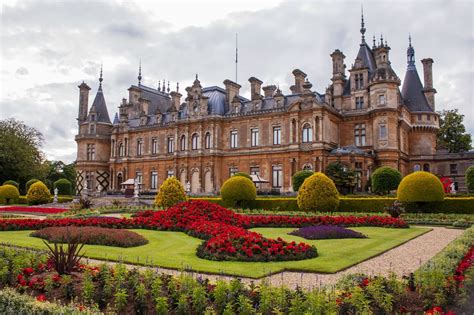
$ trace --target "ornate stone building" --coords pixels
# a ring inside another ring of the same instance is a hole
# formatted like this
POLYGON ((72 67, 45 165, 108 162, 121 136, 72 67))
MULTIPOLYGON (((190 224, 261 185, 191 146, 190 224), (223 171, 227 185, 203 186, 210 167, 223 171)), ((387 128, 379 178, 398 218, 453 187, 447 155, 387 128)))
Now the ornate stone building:
POLYGON ((173 92, 168 84, 154 88, 143 85, 140 68, 137 85, 132 85, 128 90, 128 99, 124 98, 112 123, 109 118, 102 88, 102 70, 99 88, 89 111, 88 106, 89 87, 84 82, 79 87, 79 131, 76 137, 77 146, 78 193, 82 190, 84 183, 91 189, 102 191, 121 190, 120 184, 129 178, 137 178, 145 191, 155 191, 167 176, 175 176, 184 184, 189 182, 191 193, 216 194, 223 182, 234 173, 240 171, 258 175, 269 183, 260 184, 262 189, 271 189, 286 192, 291 191, 291 176, 302 168, 321 172, 330 162, 339 161, 356 170, 358 177, 357 190, 363 190, 373 170, 382 165, 394 167, 406 174, 414 170, 438 171, 438 164, 449 161, 451 157, 441 157, 436 154, 436 136, 439 126, 439 118, 435 111, 435 90, 433 86, 432 59, 422 59, 424 81, 422 85, 415 64, 415 52, 410 40, 407 52, 407 68, 403 83, 392 67, 390 61, 390 48, 386 41, 373 39, 371 47, 366 41, 364 22, 362 17, 360 49, 352 65, 346 72, 345 56, 339 49, 332 52, 332 75, 330 84, 324 93, 314 91, 306 73, 298 69, 293 71, 294 83, 287 95, 274 85, 263 86, 263 82, 256 77, 250 77, 250 99, 240 95, 241 85, 230 80, 223 81, 224 87, 215 86, 203 87, 197 76, 193 84, 181 94, 178 84, 173 92))

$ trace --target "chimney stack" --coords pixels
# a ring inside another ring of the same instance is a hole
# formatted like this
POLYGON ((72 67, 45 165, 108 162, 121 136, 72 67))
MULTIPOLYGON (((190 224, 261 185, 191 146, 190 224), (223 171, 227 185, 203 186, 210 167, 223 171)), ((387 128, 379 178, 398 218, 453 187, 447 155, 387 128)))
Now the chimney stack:
POLYGON ((82 82, 83 83, 78 86, 79 90, 79 108, 78 119, 79 123, 80 123, 86 120, 88 113, 88 104, 89 92, 91 89, 86 83, 82 82))
POLYGON ((251 100, 257 100, 261 98, 261 87, 263 83, 262 81, 254 77, 250 77, 248 81, 250 82, 251 86, 251 100))
POLYGON ((273 97, 274 94, 277 88, 275 85, 269 85, 264 87, 263 86, 264 96, 265 98, 272 97, 273 97))
POLYGON ((423 65, 424 79, 424 85, 423 92, 429 104, 433 111, 435 111, 435 100, 434 95, 437 91, 433 87, 433 80, 432 69, 433 59, 429 58, 426 58, 421 60, 421 61, 423 65))
POLYGON ((231 104, 234 98, 234 97, 239 95, 239 91, 241 87, 242 86, 228 79, 226 79, 223 83, 225 86, 227 102, 229 104, 231 104))
POLYGON ((178 110, 179 110, 181 103, 180 105, 182 95, 179 92, 173 91, 170 93, 172 105, 173 106, 178 110))
POLYGON ((307 75, 302 71, 298 69, 294 69, 292 73, 293 74, 295 79, 294 90, 295 93, 302 93, 304 89, 303 90, 303 85, 305 81, 305 79, 307 75))

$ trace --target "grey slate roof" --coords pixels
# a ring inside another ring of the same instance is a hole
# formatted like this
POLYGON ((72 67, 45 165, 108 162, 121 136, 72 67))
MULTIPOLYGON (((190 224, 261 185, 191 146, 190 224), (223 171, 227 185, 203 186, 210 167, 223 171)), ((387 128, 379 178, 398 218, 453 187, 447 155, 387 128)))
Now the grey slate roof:
POLYGON ((433 111, 429 105, 425 96, 422 91, 423 87, 417 71, 415 67, 407 69, 405 76, 401 93, 407 107, 411 112, 431 112, 433 111))
POLYGON ((92 110, 94 107, 97 113, 97 121, 99 122, 108 123, 110 124, 111 122, 109 117, 105 100, 101 86, 100 85, 96 95, 90 110, 92 110))
POLYGON ((150 101, 149 114, 155 115, 158 109, 161 113, 165 113, 171 105, 171 98, 167 93, 159 91, 156 89, 141 85, 138 86, 132 85, 132 87, 140 89, 141 93, 141 97, 150 101))
POLYGON ((113 124, 115 125, 119 124, 119 120, 118 113, 115 113, 113 124))
POLYGON ((362 62, 363 66, 367 67, 369 72, 369 76, 371 77, 374 72, 376 68, 376 64, 373 55, 372 51, 368 45, 364 42, 360 46, 359 52, 358 53, 357 58, 362 60, 362 62))

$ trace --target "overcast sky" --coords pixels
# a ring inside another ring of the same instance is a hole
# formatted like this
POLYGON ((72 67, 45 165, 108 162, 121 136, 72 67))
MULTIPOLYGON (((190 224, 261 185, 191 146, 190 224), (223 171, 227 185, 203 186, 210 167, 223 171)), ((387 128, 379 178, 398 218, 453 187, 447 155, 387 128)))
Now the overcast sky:
POLYGON ((239 35, 239 65, 238 76, 244 97, 249 95, 248 77, 254 76, 269 84, 279 84, 285 94, 293 81, 291 70, 298 68, 306 72, 316 91, 323 93, 329 84, 332 71, 330 53, 337 48, 344 52, 348 68, 354 62, 360 42, 360 7, 363 3, 368 39, 382 34, 391 48, 390 55, 392 66, 403 81, 406 68, 406 50, 409 32, 416 52, 417 68, 422 79, 421 59, 428 57, 434 58, 433 71, 437 110, 457 108, 465 115, 465 122, 469 132, 474 133, 474 35, 473 24, 474 6, 472 1, 307 1, 300 0, 282 1, 273 0, 205 1, 178 0, 160 1, 34 1, 2 0, 0 45, 1 49, 0 119, 14 117, 41 131, 45 138, 44 149, 48 159, 70 162, 75 159, 76 147, 74 136, 77 132, 78 92, 77 85, 84 80, 91 88, 90 103, 97 92, 100 63, 104 68, 104 91, 111 120, 122 98, 128 96, 127 88, 137 82, 138 62, 142 60, 143 84, 155 87, 160 79, 170 80, 173 88, 178 80, 182 91, 191 83, 198 72, 202 86, 220 85, 227 78, 234 80, 235 74, 235 33, 239 35))

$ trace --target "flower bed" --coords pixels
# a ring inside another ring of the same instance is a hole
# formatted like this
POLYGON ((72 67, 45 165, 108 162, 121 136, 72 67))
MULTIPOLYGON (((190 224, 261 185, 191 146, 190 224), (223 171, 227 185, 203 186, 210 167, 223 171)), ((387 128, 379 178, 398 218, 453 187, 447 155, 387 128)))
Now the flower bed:
POLYGON ((64 212, 68 211, 68 209, 60 208, 49 208, 43 207, 23 206, 11 206, 7 207, 0 207, 0 212, 7 212, 24 213, 45 214, 55 214, 64 212))
POLYGON ((30 236, 41 238, 54 243, 66 243, 72 239, 84 244, 99 245, 122 247, 134 247, 144 245, 149 241, 142 236, 134 232, 126 230, 97 227, 50 227, 32 232, 30 236))
POLYGON ((328 239, 334 239, 357 238, 367 238, 367 236, 359 232, 355 231, 340 226, 322 225, 317 226, 311 226, 303 227, 297 230, 293 231, 287 234, 298 236, 307 239, 311 240, 328 239))
POLYGON ((41 220, 0 220, 0 230, 28 230, 59 226, 97 226, 115 228, 139 228, 161 230, 181 231, 205 240, 204 244, 199 248, 198 255, 207 259, 222 260, 249 260, 253 261, 272 260, 294 260, 310 258, 317 255, 316 248, 303 243, 289 243, 282 240, 270 240, 257 233, 251 232, 246 229, 254 227, 298 227, 316 225, 369 226, 399 228, 409 227, 403 220, 389 217, 373 216, 322 216, 302 217, 280 216, 256 216, 236 214, 232 211, 218 205, 203 201, 190 201, 181 203, 164 211, 146 211, 130 219, 100 218, 41 220), (246 242, 245 246, 238 244, 246 242))

